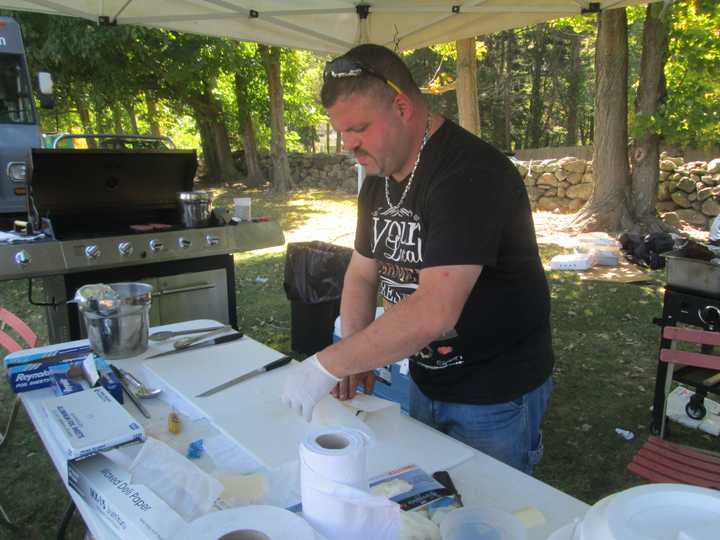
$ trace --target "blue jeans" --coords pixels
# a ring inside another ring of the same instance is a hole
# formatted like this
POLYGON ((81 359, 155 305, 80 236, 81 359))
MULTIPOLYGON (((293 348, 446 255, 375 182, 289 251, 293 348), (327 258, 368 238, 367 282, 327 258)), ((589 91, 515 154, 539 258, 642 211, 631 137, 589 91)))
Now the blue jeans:
POLYGON ((412 380, 410 384, 409 411, 411 416, 436 429, 476 449, 528 474, 532 474, 533 468, 540 460, 543 453, 542 434, 540 430, 540 424, 547 406, 553 383, 551 376, 542 385, 517 399, 510 402, 486 405, 464 404, 432 400, 422 393, 412 380))

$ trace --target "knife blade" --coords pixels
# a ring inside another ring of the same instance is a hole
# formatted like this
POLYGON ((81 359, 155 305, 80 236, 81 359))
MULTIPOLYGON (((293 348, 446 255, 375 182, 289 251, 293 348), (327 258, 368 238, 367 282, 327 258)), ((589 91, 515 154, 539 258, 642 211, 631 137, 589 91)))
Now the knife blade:
POLYGON ((237 332, 232 334, 197 343, 182 349, 173 349, 146 357, 146 360, 160 357, 172 354, 180 354, 184 352, 219 344, 235 341, 243 337, 245 335, 241 332, 237 332))
POLYGON ((195 396, 196 397, 207 397, 251 378, 257 375, 268 372, 288 364, 293 359, 289 356, 285 356, 258 368, 214 387, 202 393, 195 396))

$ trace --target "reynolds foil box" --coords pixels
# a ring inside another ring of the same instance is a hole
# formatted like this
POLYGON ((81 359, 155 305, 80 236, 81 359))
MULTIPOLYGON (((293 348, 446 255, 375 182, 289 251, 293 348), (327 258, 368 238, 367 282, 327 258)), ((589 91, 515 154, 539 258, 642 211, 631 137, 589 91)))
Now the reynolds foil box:
POLYGON ((65 373, 68 369, 74 365, 81 366, 85 356, 64 359, 59 361, 47 360, 35 361, 12 365, 7 365, 7 373, 9 384, 14 393, 19 393, 52 386, 53 382, 53 374, 58 373, 65 373))
POLYGON ((188 525, 177 513, 145 485, 131 483, 129 471, 101 453, 83 460, 68 462, 68 478, 70 486, 91 506, 101 514, 105 522, 123 539, 152 540, 169 540, 175 537, 188 525))

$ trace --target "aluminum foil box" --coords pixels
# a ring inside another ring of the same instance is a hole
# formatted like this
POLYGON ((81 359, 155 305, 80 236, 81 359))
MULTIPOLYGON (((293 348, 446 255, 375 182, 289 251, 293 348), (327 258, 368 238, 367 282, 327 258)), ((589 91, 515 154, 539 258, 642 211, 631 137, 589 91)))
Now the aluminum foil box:
POLYGON ((71 358, 55 361, 51 359, 43 361, 35 361, 22 364, 6 366, 8 381, 13 392, 19 393, 52 386, 54 373, 66 372, 69 368, 75 365, 81 366, 86 355, 79 357, 71 358))

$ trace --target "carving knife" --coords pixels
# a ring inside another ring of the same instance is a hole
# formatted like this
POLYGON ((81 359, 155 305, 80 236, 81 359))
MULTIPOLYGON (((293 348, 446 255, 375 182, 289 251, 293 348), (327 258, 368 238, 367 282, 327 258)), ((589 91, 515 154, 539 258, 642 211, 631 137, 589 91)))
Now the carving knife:
POLYGON ((289 356, 284 356, 284 357, 269 363, 254 370, 232 379, 226 382, 212 388, 194 397, 207 397, 242 382, 260 374, 268 372, 288 364, 293 359, 289 356))
POLYGON ((145 359, 151 359, 173 354, 178 354, 196 349, 210 346, 234 341, 240 339, 245 335, 241 332, 237 332, 229 335, 222 336, 209 340, 203 341, 181 349, 173 349, 149 356, 145 359))

